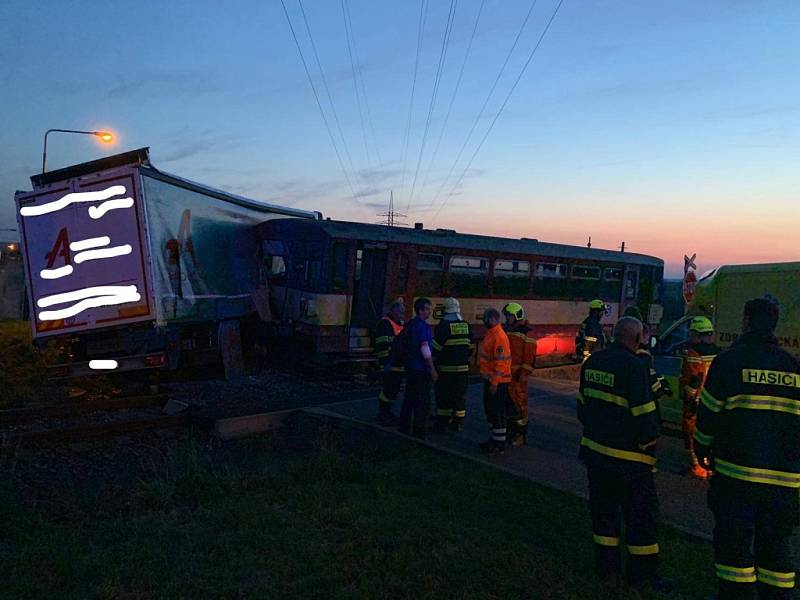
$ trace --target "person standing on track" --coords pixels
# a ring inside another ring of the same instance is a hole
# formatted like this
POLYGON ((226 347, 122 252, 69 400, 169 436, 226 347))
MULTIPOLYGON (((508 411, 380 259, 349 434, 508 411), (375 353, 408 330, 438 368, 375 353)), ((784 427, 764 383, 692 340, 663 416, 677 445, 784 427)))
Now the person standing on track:
POLYGON ((685 446, 689 453, 689 471, 692 476, 702 479, 709 477, 709 472, 699 463, 694 448, 694 438, 700 394, 705 383, 708 371, 712 362, 720 350, 713 342, 714 331, 712 322, 707 317, 699 316, 692 319, 689 326, 690 338, 685 346, 680 349, 683 359, 682 372, 680 378, 680 394, 683 401, 683 416, 682 423, 685 440, 685 446))
POLYGON ((511 381, 508 387, 509 396, 515 407, 517 414, 515 419, 509 420, 508 425, 508 435, 511 445, 522 445, 526 442, 528 427, 528 378, 534 369, 536 354, 536 341, 530 334, 530 328, 525 318, 524 309, 520 304, 513 302, 505 305, 502 310, 505 321, 505 330, 509 340, 511 352, 511 381))
POLYGON ((715 472, 708 494, 708 504, 715 517, 714 540, 715 566, 721 600, 753 598, 756 590, 762 599, 788 599, 794 597, 795 569, 792 553, 792 532, 798 521, 798 489, 800 485, 800 361, 779 346, 774 334, 780 315, 780 308, 768 298, 757 298, 744 303, 742 334, 732 345, 713 360, 700 399, 694 436, 696 454, 702 464, 715 472))
POLYGON ((434 431, 441 434, 448 430, 461 431, 466 413, 466 394, 468 386, 469 366, 473 348, 471 328, 460 314, 460 305, 457 299, 451 297, 444 301, 444 316, 434 329, 433 341, 434 361, 439 378, 435 385, 435 393, 437 409, 434 431))
POLYGON ((654 452, 660 429, 660 420, 652 396, 646 366, 636 355, 643 333, 642 322, 632 317, 624 317, 616 323, 613 334, 614 341, 608 348, 591 354, 581 367, 577 415, 584 428, 579 456, 587 468, 590 507, 597 574, 604 580, 622 572, 620 551, 622 520, 625 524, 625 541, 628 553, 626 576, 628 582, 638 587, 648 586, 659 591, 671 591, 672 584, 658 576, 659 548, 657 536, 658 500, 652 470, 656 461, 654 452))
POLYGON ((439 378, 433 362, 431 345, 433 341, 431 328, 427 321, 432 311, 430 299, 418 298, 414 303, 415 317, 407 324, 406 328, 399 338, 402 350, 400 352, 405 355, 406 388, 399 420, 399 431, 422 439, 426 438, 427 421, 430 405, 430 385, 439 378))
POLYGON ((483 393, 484 407, 490 430, 490 438, 479 446, 482 451, 489 454, 502 454, 505 450, 507 431, 507 421, 509 414, 514 415, 513 405, 508 396, 508 386, 511 380, 511 351, 508 337, 500 325, 500 312, 493 308, 489 308, 484 311, 483 321, 487 332, 481 343, 479 357, 479 365, 480 373, 484 379, 484 388, 483 393))
POLYGON ((393 350, 394 340, 402 333, 405 311, 404 303, 398 300, 392 303, 386 315, 376 325, 373 336, 373 344, 379 364, 382 383, 382 388, 378 401, 379 407, 377 421, 379 425, 390 427, 397 424, 397 418, 392 410, 392 406, 401 388, 404 370, 404 364, 394 364, 393 357, 393 350))
POLYGON ((578 360, 584 360, 595 351, 604 348, 605 344, 605 338, 600 320, 605 312, 605 303, 599 299, 594 299, 589 304, 589 314, 581 324, 580 328, 575 340, 576 354, 578 360))

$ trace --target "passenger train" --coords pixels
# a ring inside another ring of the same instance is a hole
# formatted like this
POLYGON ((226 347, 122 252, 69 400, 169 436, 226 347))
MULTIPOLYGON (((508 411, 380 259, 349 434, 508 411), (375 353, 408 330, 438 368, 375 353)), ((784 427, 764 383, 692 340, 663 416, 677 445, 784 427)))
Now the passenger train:
POLYGON ((521 302, 538 343, 538 364, 562 362, 575 354, 574 339, 580 324, 588 313, 587 302, 598 297, 606 302, 605 327, 610 328, 627 306, 636 305, 655 330, 662 314, 660 299, 664 263, 661 259, 645 255, 542 242, 531 238, 513 239, 460 233, 446 229, 406 228, 328 220, 274 219, 257 226, 262 277, 268 282, 272 297, 272 308, 276 319, 293 325, 292 333, 308 354, 334 360, 367 360, 371 350, 369 332, 394 299, 403 299, 410 319, 415 297, 430 297, 434 306, 432 321, 440 319, 444 299, 452 295, 460 300, 463 318, 473 324, 477 337, 483 337, 482 314, 486 307, 501 308, 508 301, 521 302))

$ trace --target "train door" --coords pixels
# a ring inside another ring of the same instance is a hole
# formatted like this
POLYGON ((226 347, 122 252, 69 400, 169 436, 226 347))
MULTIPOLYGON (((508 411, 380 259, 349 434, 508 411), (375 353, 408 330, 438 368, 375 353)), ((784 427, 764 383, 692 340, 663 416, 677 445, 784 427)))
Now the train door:
POLYGON ((636 305, 639 288, 639 265, 626 265, 624 274, 622 290, 622 296, 620 300, 620 316, 629 305, 636 305))
POLYGON ((386 282, 388 250, 385 244, 365 244, 357 250, 357 256, 355 273, 353 305, 351 316, 351 328, 371 328, 382 317, 386 282))

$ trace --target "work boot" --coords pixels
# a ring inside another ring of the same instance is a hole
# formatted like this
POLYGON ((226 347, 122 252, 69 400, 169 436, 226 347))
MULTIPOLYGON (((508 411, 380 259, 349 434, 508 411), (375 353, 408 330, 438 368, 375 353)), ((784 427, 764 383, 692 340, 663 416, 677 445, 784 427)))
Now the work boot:
POLYGON ((377 424, 383 427, 394 427, 397 425, 398 419, 396 415, 392 411, 390 406, 382 404, 380 408, 379 413, 376 419, 377 424))
POLYGON ((493 440, 488 440, 484 442, 479 444, 481 451, 489 455, 496 455, 503 454, 505 450, 503 442, 497 442, 493 440))
POLYGON ((522 446, 526 444, 526 436, 521 433, 517 433, 511 437, 509 442, 511 446, 522 446))
POLYGON ((463 419, 455 417, 450 423, 449 426, 450 431, 454 432, 459 433, 463 431, 463 419))
POLYGON ((432 428, 432 432, 438 434, 442 434, 447 432, 449 427, 449 418, 443 417, 438 417, 434 423, 432 428))
POLYGON ((654 591, 664 594, 670 594, 674 592, 676 587, 674 581, 670 579, 662 577, 656 573, 642 578, 636 578, 626 577, 627 583, 633 587, 640 589, 645 588, 649 588, 654 591))

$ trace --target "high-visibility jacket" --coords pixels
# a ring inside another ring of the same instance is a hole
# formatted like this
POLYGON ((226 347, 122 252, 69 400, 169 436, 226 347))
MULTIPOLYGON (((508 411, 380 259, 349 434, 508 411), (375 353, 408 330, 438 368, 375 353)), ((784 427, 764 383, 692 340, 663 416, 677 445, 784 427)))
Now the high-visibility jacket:
POLYGON ((509 340, 511 351, 511 373, 517 377, 526 375, 532 372, 534 368, 536 355, 536 340, 530 334, 530 329, 527 321, 517 321, 512 327, 506 330, 509 340), (516 372, 521 370, 523 372, 516 376, 516 372))
POLYGON ((508 336, 498 323, 488 330, 482 341, 479 356, 479 369, 482 376, 492 384, 509 383, 511 379, 511 350, 508 336))
POLYGON ((679 382, 681 396, 685 402, 696 403, 699 398, 700 392, 705 382, 710 365, 719 352, 719 348, 715 344, 701 343, 687 345, 684 351, 682 371, 679 382))
POLYGON ((445 318, 440 321, 434 329, 432 346, 435 365, 438 373, 468 373, 473 346, 471 329, 468 323, 461 319, 449 319, 445 318))
POLYGON ((583 426, 580 456, 587 464, 596 464, 615 469, 651 469, 655 463, 654 448, 660 429, 660 421, 650 386, 648 368, 635 353, 617 343, 612 343, 608 348, 594 353, 581 366, 578 400, 578 417, 583 426))
POLYGON ((694 436, 696 452, 706 454, 711 450, 716 474, 753 483, 800 488, 800 361, 778 346, 776 338, 750 333, 739 337, 730 348, 717 356, 712 363, 703 389, 700 393, 697 424, 694 436))
MULTIPOLYGON (((395 321, 388 316, 384 316, 376 325, 373 336, 373 345, 380 367, 385 370, 393 368, 391 362, 392 348, 395 338, 400 335, 403 329, 403 325, 395 321)), ((403 365, 397 365, 397 368, 402 370, 403 365)))
POLYGON ((582 322, 575 340, 577 358, 584 358, 588 356, 593 352, 601 349, 605 347, 605 337, 601 323, 599 318, 591 314, 582 322))

